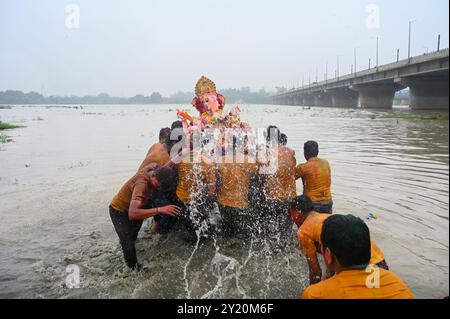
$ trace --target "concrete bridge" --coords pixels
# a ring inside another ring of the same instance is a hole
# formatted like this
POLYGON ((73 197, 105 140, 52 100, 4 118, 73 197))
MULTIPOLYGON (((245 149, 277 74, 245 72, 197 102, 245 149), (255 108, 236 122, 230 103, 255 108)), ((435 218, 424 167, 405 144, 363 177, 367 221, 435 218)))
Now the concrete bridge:
POLYGON ((410 108, 415 109, 449 109, 449 49, 440 51, 418 56, 366 70, 290 90, 271 97, 274 104, 310 106, 343 107, 382 108, 392 108, 395 92, 410 87, 410 108))

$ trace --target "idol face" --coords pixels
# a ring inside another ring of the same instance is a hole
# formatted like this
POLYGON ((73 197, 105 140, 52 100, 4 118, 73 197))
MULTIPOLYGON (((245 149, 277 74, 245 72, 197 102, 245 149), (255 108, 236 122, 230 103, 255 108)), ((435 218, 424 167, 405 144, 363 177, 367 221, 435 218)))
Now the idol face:
POLYGON ((213 114, 219 110, 220 106, 220 104, 216 93, 206 93, 208 94, 204 94, 202 98, 202 101, 208 113, 213 114))

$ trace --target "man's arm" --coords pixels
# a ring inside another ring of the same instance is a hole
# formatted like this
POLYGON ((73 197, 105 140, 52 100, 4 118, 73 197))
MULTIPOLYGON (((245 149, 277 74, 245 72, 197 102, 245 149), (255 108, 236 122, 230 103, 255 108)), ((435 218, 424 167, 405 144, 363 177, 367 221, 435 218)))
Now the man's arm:
POLYGON ((179 214, 180 208, 174 205, 169 205, 162 207, 147 209, 142 209, 143 202, 140 200, 132 200, 130 204, 129 211, 129 220, 142 220, 158 215, 165 215, 176 216, 179 214))
POLYGON ((302 226, 298 232, 297 237, 303 254, 306 258, 308 262, 309 269, 310 283, 311 285, 320 282, 322 277, 322 271, 318 260, 316 247, 313 240, 304 232, 302 226))
POLYGON ((310 285, 312 285, 317 283, 321 281, 322 277, 322 270, 319 263, 317 256, 317 253, 315 253, 307 256, 306 256, 308 263, 309 269, 310 285))
POLYGON ((129 208, 128 213, 130 220, 143 220, 150 217, 161 214, 166 215, 176 216, 179 211, 179 207, 172 205, 168 205, 163 207, 148 209, 142 209, 143 204, 150 194, 153 188, 150 185, 150 172, 142 170, 144 171, 140 171, 136 178, 134 185, 129 208))

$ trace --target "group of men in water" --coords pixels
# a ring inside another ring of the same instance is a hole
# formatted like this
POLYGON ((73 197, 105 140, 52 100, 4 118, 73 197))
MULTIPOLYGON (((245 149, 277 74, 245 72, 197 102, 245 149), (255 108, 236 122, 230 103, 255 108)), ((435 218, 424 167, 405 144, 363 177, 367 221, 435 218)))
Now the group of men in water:
POLYGON ((151 233, 166 234, 173 228, 181 225, 187 240, 195 240, 208 235, 211 230, 209 216, 214 207, 219 207, 221 220, 218 230, 220 236, 240 238, 244 240, 250 236, 261 236, 282 248, 290 240, 295 224, 298 229, 297 237, 302 253, 308 261, 311 285, 303 292, 302 298, 413 298, 411 291, 399 277, 390 271, 382 252, 370 238, 369 229, 362 219, 351 215, 333 215, 333 202, 331 190, 331 170, 328 161, 318 157, 319 147, 316 141, 307 141, 304 145, 305 163, 297 165, 295 152, 287 146, 287 136, 279 131, 277 127, 271 125, 266 131, 266 139, 278 141, 275 147, 277 159, 276 170, 270 174, 260 174, 258 162, 236 161, 235 155, 224 154, 218 164, 200 156, 200 160, 192 161, 197 154, 192 144, 187 152, 178 152, 176 161, 171 155, 171 151, 177 141, 170 140, 171 132, 183 125, 178 120, 169 128, 160 129, 160 142, 152 146, 134 176, 127 181, 113 199, 110 205, 110 216, 119 238, 127 266, 133 269, 140 269, 136 254, 135 243, 144 219, 153 217, 151 233), (297 196, 296 182, 300 178, 303 183, 303 195, 297 196), (327 271, 323 276, 318 255, 322 255, 327 271))

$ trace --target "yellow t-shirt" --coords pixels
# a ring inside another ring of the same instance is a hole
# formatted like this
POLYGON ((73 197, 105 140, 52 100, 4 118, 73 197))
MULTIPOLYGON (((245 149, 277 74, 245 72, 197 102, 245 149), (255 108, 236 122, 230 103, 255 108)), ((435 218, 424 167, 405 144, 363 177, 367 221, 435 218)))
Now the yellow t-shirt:
POLYGON ((200 170, 197 177, 194 170, 194 156, 193 152, 182 155, 181 162, 177 165, 178 173, 178 183, 176 191, 176 194, 180 200, 187 204, 192 200, 191 196, 195 191, 195 187, 201 187, 201 183, 215 183, 216 179, 215 168, 214 164, 209 161, 204 157, 201 157, 200 170))
POLYGON ((258 173, 258 165, 254 163, 243 162, 247 160, 240 158, 238 162, 233 162, 234 158, 231 156, 223 156, 220 164, 218 164, 218 173, 221 183, 218 193, 218 203, 223 206, 234 207, 234 208, 245 209, 249 207, 248 198, 250 178, 258 173))
POLYGON ((331 187, 331 170, 328 161, 315 157, 309 159, 306 163, 298 165, 296 168, 296 179, 302 178, 303 184, 303 194, 307 196, 314 202, 328 201, 332 200, 331 187))
POLYGON ((161 166, 165 165, 166 163, 170 161, 170 157, 169 153, 164 145, 160 143, 155 143, 157 144, 152 145, 147 154, 144 160, 140 166, 138 170, 139 171, 150 164, 155 163, 161 166))
POLYGON ((299 229, 297 235, 298 240, 303 255, 308 256, 317 253, 317 245, 321 243, 321 235, 323 224, 326 219, 331 216, 330 214, 320 213, 313 211, 309 213, 309 214, 299 229))
POLYGON ((150 183, 150 179, 149 170, 145 167, 124 184, 117 194, 114 197, 110 205, 115 210, 119 212, 123 212, 128 211, 130 204, 132 200, 138 200, 143 202, 150 197, 153 188, 150 183))
POLYGON ((368 272, 365 270, 346 270, 328 279, 306 288, 302 295, 302 299, 413 299, 414 297, 408 286, 395 274, 382 268, 376 268, 375 271, 379 271, 379 287, 368 286, 368 284, 376 284, 374 269, 368 272))
POLYGON ((276 173, 272 175, 268 175, 266 178, 266 191, 267 199, 272 200, 280 200, 284 201, 292 199, 297 196, 295 175, 296 169, 296 165, 295 152, 287 147, 279 145, 278 148, 278 158, 277 169, 276 173))

